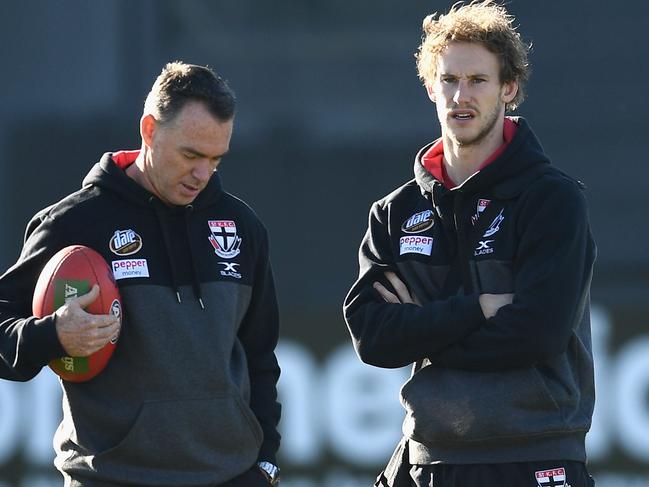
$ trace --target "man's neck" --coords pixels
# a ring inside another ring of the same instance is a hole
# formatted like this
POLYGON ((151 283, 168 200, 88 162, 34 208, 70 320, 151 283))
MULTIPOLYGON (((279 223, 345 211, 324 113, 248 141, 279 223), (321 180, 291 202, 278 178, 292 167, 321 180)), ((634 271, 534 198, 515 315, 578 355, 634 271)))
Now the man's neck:
POLYGON ((504 142, 503 131, 503 119, 493 127, 491 132, 477 143, 466 145, 459 144, 446 135, 442 135, 443 140, 444 156, 443 164, 450 179, 458 185, 463 183, 479 170, 482 163, 494 153, 504 142))
POLYGON ((126 175, 132 179, 141 186, 151 192, 151 187, 147 179, 144 174, 143 167, 144 169, 144 159, 146 152, 146 148, 143 146, 135 161, 127 167, 125 171, 126 175))

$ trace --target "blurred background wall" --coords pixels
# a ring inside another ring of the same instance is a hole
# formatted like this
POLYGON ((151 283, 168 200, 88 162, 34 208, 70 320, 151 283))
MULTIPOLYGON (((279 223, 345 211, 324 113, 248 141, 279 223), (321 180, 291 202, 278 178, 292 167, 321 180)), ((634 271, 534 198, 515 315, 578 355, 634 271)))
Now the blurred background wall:
MULTIPOLYGON (((386 371, 362 365, 354 355, 340 311, 341 303, 357 272, 356 254, 371 203, 411 177, 412 159, 419 147, 440 135, 434 110, 417 78, 413 55, 419 43, 421 20, 426 14, 448 9, 450 1, 325 0, 239 1, 103 0, 27 0, 4 3, 0 17, 1 87, 0 122, 0 266, 6 270, 18 257, 25 225, 32 213, 77 189, 83 176, 104 151, 139 147, 138 122, 144 97, 165 62, 176 59, 209 65, 227 78, 239 97, 239 108, 231 151, 220 169, 226 189, 245 199, 257 210, 269 229, 283 321, 283 338, 278 353, 283 370, 279 390, 284 404, 282 464, 286 487, 357 487, 370 485, 399 438, 402 415, 397 392, 407 370, 386 371)), ((517 113, 528 118, 556 165, 587 183, 593 229, 600 250, 593 286, 593 329, 597 372, 598 400, 593 428, 588 439, 591 467, 601 487, 649 486, 649 234, 646 215, 649 196, 649 95, 649 3, 638 0, 613 3, 602 0, 561 2, 512 0, 508 3, 525 39, 533 44, 529 97, 517 113)), ((62 484, 53 468, 51 438, 59 419, 60 391, 54 376, 47 369, 26 385, 0 381, 0 487, 48 487, 62 484)))

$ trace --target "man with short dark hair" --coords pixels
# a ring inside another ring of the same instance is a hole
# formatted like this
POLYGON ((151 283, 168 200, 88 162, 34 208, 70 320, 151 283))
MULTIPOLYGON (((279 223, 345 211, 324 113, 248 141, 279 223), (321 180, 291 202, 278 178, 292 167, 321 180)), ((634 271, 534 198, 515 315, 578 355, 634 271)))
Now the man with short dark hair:
POLYGON ((236 100, 226 82, 208 68, 176 62, 166 65, 148 96, 140 124, 141 150, 106 153, 90 171, 80 190, 38 213, 29 224, 20 260, 0 278, 0 374, 8 380, 31 380, 50 360, 64 356, 89 356, 120 332, 118 346, 106 368, 95 379, 82 383, 63 382, 63 419, 55 435, 56 465, 70 487, 147 486, 265 486, 278 484, 276 457, 280 439, 277 428, 280 416, 276 385, 280 372, 274 352, 278 339, 278 313, 266 231, 250 207, 223 190, 216 171, 229 148, 236 100), (124 306, 121 327, 116 317, 87 314, 83 309, 98 296, 98 288, 61 306, 54 314, 38 319, 31 315, 31 301, 38 274, 55 252, 75 243, 96 249, 112 265, 124 306), (126 232, 137 237, 134 245, 121 249, 117 238, 126 232), (139 272, 120 272, 128 263, 139 272))
POLYGON ((490 1, 456 4, 447 14, 424 19, 424 37, 417 56, 419 73, 431 100, 435 103, 442 137, 422 148, 416 156, 413 179, 374 204, 359 254, 360 274, 345 300, 344 313, 358 355, 368 364, 390 368, 413 364, 412 375, 400 392, 406 412, 402 440, 376 485, 393 487, 556 486, 586 487, 594 484, 586 469, 585 435, 590 425, 595 400, 589 314, 589 292, 596 249, 591 235, 582 185, 553 167, 525 119, 504 116, 521 103, 528 74, 527 50, 504 7, 490 1))

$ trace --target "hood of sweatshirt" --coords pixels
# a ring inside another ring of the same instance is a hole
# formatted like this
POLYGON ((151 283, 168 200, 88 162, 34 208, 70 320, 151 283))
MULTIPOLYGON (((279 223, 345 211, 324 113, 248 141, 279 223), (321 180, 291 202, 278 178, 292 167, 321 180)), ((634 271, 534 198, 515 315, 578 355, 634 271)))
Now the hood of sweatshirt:
POLYGON ((425 169, 422 160, 423 155, 438 141, 434 141, 422 148, 415 157, 414 170, 416 180, 423 193, 435 194, 439 192, 454 191, 460 191, 469 193, 491 188, 495 195, 504 198, 515 197, 532 181, 549 172, 556 171, 545 154, 539 141, 532 131, 526 120, 520 117, 507 117, 518 125, 516 133, 505 149, 493 162, 474 174, 461 184, 451 190, 446 190, 441 182, 425 169))
MULTIPOLYGON (((104 188, 116 193, 126 199, 142 206, 149 206, 153 203, 163 205, 169 212, 182 211, 185 206, 170 206, 165 204, 154 195, 141 186, 126 174, 125 169, 134 162, 139 154, 139 150, 131 151, 106 152, 92 168, 84 179, 82 185, 87 186, 92 185, 104 188)), ((223 192, 220 178, 218 173, 214 173, 207 185, 198 195, 193 202, 189 205, 196 211, 215 204, 223 192)))
POLYGON ((201 307, 204 308, 201 285, 198 275, 197 260, 192 244, 193 240, 190 235, 189 224, 193 214, 216 204, 223 193, 220 178, 217 172, 212 176, 207 185, 198 195, 192 203, 184 206, 167 205, 127 175, 125 169, 134 162, 139 154, 139 150, 132 151, 120 151, 112 153, 105 153, 93 167, 83 181, 83 187, 96 186, 117 194, 123 199, 148 209, 154 213, 160 227, 177 301, 181 303, 181 295, 179 289, 179 264, 172 254, 171 235, 172 230, 170 222, 180 217, 184 219, 184 229, 187 239, 189 259, 191 263, 192 283, 194 294, 201 307))

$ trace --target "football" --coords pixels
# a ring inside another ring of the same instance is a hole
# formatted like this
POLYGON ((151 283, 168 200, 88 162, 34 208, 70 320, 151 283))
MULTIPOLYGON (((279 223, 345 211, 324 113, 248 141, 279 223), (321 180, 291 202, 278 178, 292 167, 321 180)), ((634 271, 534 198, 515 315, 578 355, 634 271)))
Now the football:
MULTIPOLYGON (((88 293, 96 283, 100 287, 100 294, 84 311, 93 314, 113 314, 121 319, 122 307, 120 295, 110 267, 101 255, 91 248, 79 245, 73 245, 60 250, 50 259, 41 272, 35 288, 32 303, 32 311, 35 317, 42 317, 52 313, 69 300, 88 293)), ((118 336, 115 336, 101 349, 86 357, 63 357, 51 361, 48 366, 65 381, 78 382, 88 381, 100 373, 106 366, 116 347, 118 336)))

